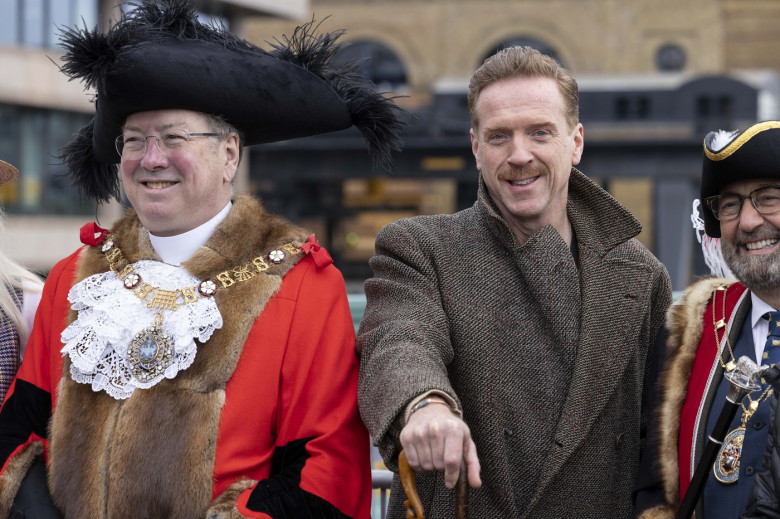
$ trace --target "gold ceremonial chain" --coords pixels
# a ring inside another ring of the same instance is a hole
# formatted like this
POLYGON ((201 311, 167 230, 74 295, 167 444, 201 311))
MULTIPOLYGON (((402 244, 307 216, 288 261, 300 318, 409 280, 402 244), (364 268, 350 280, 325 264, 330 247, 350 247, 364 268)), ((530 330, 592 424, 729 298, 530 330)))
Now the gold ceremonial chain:
POLYGON ((217 281, 210 279, 203 281, 196 287, 192 286, 174 290, 166 290, 143 281, 142 277, 126 259, 114 241, 115 235, 109 235, 103 242, 101 249, 107 260, 111 269, 130 291, 150 308, 158 309, 154 325, 142 330, 134 336, 128 349, 127 356, 133 375, 141 382, 148 382, 163 374, 168 367, 173 363, 175 354, 173 340, 163 329, 163 310, 175 311, 185 305, 196 302, 202 297, 213 297, 219 288, 227 288, 237 283, 244 282, 267 270, 273 265, 277 265, 283 262, 287 254, 296 255, 301 253, 302 249, 290 243, 285 244, 264 256, 258 256, 246 263, 220 273, 215 276, 217 281))
MULTIPOLYGON (((205 297, 213 296, 218 288, 216 282, 210 279, 202 282, 198 285, 197 294, 195 287, 188 287, 171 291, 164 290, 144 282, 131 264, 127 262, 118 246, 114 243, 115 235, 109 235, 103 243, 101 250, 105 255, 111 269, 124 284, 126 288, 131 289, 139 288, 132 293, 146 302, 148 295, 152 294, 152 301, 147 302, 147 307, 177 310, 180 306, 198 301, 198 295, 205 297), (181 303, 178 302, 181 297, 181 303)), ((302 250, 291 243, 286 243, 279 248, 271 251, 268 255, 255 257, 251 261, 220 273, 215 276, 223 288, 227 288, 238 282, 244 282, 267 270, 273 265, 277 265, 283 262, 287 254, 294 255, 300 254, 302 250)))
POLYGON ((752 416, 758 408, 761 403, 771 397, 773 393, 773 389, 771 385, 768 385, 767 387, 757 400, 752 399, 749 393, 746 396, 750 403, 748 407, 745 407, 744 400, 740 403, 743 410, 743 427, 752 416))
MULTIPOLYGON (((712 294, 712 316, 717 349, 720 342, 718 338, 718 331, 727 327, 725 319, 726 315, 726 293, 728 289, 728 285, 719 285, 712 294), (722 305, 722 319, 717 320, 715 310, 718 292, 723 292, 722 305)), ((725 371, 729 372, 736 368, 736 362, 729 337, 729 330, 725 328, 724 334, 730 358, 728 362, 724 364, 722 353, 718 351, 718 360, 725 371)))
MULTIPOLYGON (((746 396, 749 403, 746 408, 744 398, 740 405, 743 411, 740 426, 730 431, 724 439, 712 468, 714 476, 720 482, 726 484, 733 484, 738 480, 740 463, 744 438, 748 422, 759 407, 761 403, 769 398, 773 393, 772 386, 768 386, 757 400, 753 400, 748 392, 746 396)), ((718 360, 725 371, 732 371, 736 366, 735 358, 730 340, 726 320, 726 298, 728 285, 719 285, 712 294, 712 315, 717 349, 719 346, 718 331, 722 329, 730 357, 729 361, 724 363, 722 351, 718 351, 718 360), (718 321, 715 310, 718 292, 723 292, 722 299, 722 318, 718 321)))

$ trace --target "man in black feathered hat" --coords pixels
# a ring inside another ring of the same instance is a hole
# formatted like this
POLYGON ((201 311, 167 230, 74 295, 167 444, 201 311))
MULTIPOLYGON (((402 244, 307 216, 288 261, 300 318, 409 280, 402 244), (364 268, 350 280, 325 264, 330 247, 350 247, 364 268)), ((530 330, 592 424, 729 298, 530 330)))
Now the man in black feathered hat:
MULTIPOLYGON (((648 426, 648 442, 635 503, 641 519, 671 518, 688 490, 705 446, 721 413, 730 386, 725 374, 735 369, 737 360, 745 356, 762 366, 780 362, 780 255, 780 121, 764 121, 741 131, 718 131, 709 133, 704 141, 701 193, 703 245, 707 262, 715 275, 695 282, 672 307, 667 316, 667 331, 657 349, 658 363, 667 358, 659 394, 659 418, 648 426)), ((762 388, 744 399, 711 466, 696 508, 696 517, 707 519, 736 518, 744 511, 764 458, 773 389, 765 382, 762 388)), ((754 499, 751 508, 755 514, 767 503, 765 494, 762 499, 754 499)))
POLYGON ((398 149, 401 111, 351 70, 332 65, 338 34, 315 34, 313 24, 304 25, 266 52, 222 29, 201 24, 186 0, 140 3, 106 34, 88 30, 65 30, 63 72, 96 91, 96 116, 63 151, 74 184, 98 202, 120 196, 120 183, 133 208, 109 231, 90 223, 81 230, 84 247, 52 269, 25 358, 0 415, 0 515, 79 518, 160 517, 176 518, 293 517, 369 518, 371 491, 368 436, 356 408, 357 361, 354 348, 354 331, 342 277, 313 235, 268 212, 253 197, 236 195, 232 187, 243 146, 357 127, 364 135, 377 165, 388 165, 391 150, 398 149))

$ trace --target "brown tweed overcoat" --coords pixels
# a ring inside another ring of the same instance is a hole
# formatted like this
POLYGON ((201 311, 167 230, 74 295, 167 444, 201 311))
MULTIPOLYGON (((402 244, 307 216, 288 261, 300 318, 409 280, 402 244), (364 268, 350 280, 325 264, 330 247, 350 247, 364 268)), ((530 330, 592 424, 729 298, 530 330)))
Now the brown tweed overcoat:
MULTIPOLYGON (((645 413, 643 392, 653 342, 671 299, 670 279, 663 265, 634 238, 642 229, 638 221, 622 206, 576 169, 572 169, 567 210, 579 250, 579 267, 561 236, 549 225, 519 245, 489 197, 482 181, 475 206, 452 215, 420 216, 389 224, 379 235, 371 265, 375 276, 364 284, 368 302, 357 340, 361 364, 359 399, 362 416, 389 466, 394 469, 399 447, 400 413, 417 394, 433 389, 448 393, 458 404, 474 438, 481 463, 483 488, 471 492, 469 519, 539 518, 618 519, 631 517, 631 493, 638 469, 642 423, 645 413)), ((418 473, 417 484, 428 519, 453 518, 453 495, 444 486, 441 472, 418 473)), ((404 518, 400 485, 396 476, 391 494, 389 518, 404 518)))

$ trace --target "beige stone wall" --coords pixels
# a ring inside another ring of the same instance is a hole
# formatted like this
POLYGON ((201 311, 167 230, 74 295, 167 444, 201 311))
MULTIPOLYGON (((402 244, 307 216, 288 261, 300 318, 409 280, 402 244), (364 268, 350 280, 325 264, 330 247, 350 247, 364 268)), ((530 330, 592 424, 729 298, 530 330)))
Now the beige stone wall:
POLYGON ((724 17, 726 21, 726 43, 724 51, 727 69, 736 69, 769 68, 780 71, 780 3, 776 0, 724 0, 724 17))
POLYGON ((88 113, 93 110, 89 93, 85 93, 82 84, 77 82, 68 82, 67 78, 58 69, 60 54, 55 51, 14 47, 0 45, 0 69, 2 76, 0 83, 0 103, 16 104, 41 108, 48 108, 88 113))
MULTIPOLYGON (((531 37, 545 41, 556 49, 564 63, 576 74, 599 74, 650 73, 655 71, 655 52, 663 43, 674 43, 683 47, 688 55, 688 71, 695 73, 719 72, 725 65, 723 0, 485 0, 476 2, 464 0, 385 0, 381 1, 313 0, 310 5, 317 20, 330 16, 321 26, 327 30, 342 28, 348 30, 343 40, 351 41, 369 38, 380 42, 392 49, 405 64, 410 87, 416 91, 427 91, 439 79, 466 79, 479 64, 482 57, 501 41, 518 36, 531 37)), ((295 23, 256 19, 247 23, 247 36, 254 41, 263 42, 276 35, 290 32, 295 23)))

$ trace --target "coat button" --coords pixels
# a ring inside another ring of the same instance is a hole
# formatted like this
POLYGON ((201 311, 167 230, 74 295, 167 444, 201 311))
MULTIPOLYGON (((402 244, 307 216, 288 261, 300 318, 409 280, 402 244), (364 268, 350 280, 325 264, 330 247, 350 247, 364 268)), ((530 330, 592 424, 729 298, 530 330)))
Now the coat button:
POLYGON ((764 423, 762 421, 758 420, 757 420, 753 423, 753 427, 757 430, 759 430, 763 428, 764 427, 764 423))
POLYGON ((622 432, 616 436, 615 441, 615 447, 618 451, 622 448, 624 441, 624 433, 622 432))
POLYGON ((752 466, 749 466, 745 468, 745 471, 744 471, 747 476, 751 476, 754 474, 755 470, 752 466))

